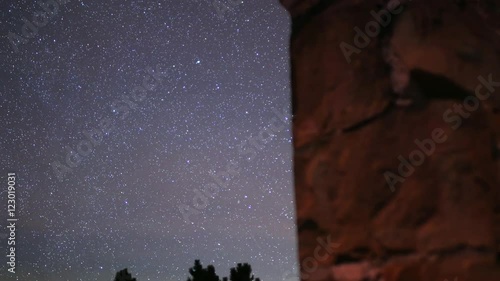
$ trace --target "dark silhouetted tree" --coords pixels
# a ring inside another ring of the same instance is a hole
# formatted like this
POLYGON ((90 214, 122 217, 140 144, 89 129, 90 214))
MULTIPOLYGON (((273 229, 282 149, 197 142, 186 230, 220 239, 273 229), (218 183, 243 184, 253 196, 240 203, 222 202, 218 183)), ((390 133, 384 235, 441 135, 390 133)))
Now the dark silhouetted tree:
POLYGON ((206 281, 220 281, 220 279, 218 275, 216 275, 214 266, 213 265, 209 265, 207 268, 206 275, 206 281))
POLYGON ((116 273, 114 281, 137 281, 136 278, 132 278, 131 274, 129 273, 127 268, 124 269, 116 273))
POLYGON ((189 273, 190 273, 192 277, 190 277, 189 276, 188 281, 198 281, 202 280, 203 276, 203 268, 201 264, 200 260, 195 260, 195 263, 193 267, 189 269, 189 273))
MULTIPOLYGON (((205 270, 201 264, 200 260, 195 260, 194 266, 188 270, 191 276, 192 277, 188 277, 187 281, 221 281, 221 280, 218 275, 216 275, 214 266, 209 264, 205 270)), ((254 278, 254 275, 252 275, 252 270, 251 266, 247 263, 242 264, 238 263, 236 267, 230 269, 230 277, 223 277, 222 280, 223 281, 260 281, 260 278, 254 278)))
POLYGON ((188 281, 220 281, 220 279, 218 275, 216 275, 214 266, 210 265, 209 265, 205 270, 201 264, 200 260, 195 260, 195 263, 193 267, 189 269, 189 273, 192 275, 188 279, 188 281))
MULTIPOLYGON (((252 271, 251 266, 247 263, 243 263, 245 264, 238 263, 236 268, 231 268, 230 271, 230 275, 229 280, 232 281, 254 281, 254 276, 252 275, 252 271)), ((260 279, 256 277, 255 281, 260 281, 260 279)))

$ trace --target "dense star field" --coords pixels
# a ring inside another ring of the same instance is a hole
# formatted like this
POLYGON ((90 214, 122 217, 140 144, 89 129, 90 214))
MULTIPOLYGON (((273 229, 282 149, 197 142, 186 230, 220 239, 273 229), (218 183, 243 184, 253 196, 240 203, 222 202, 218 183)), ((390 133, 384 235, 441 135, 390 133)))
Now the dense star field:
POLYGON ((276 281, 290 278, 288 272, 297 265, 292 179, 288 47, 290 25, 287 13, 277 1, 224 1, 232 10, 214 6, 212 1, 134 1, 126 0, 84 1, 59 1, 58 8, 29 1, 8 0, 0 3, 1 63, 0 72, 1 160, 2 174, 0 234, 2 253, 7 252, 6 176, 8 172, 16 172, 17 215, 16 274, 9 273, 6 268, 7 259, 3 253, 0 280, 45 281, 72 280, 112 280, 116 271, 126 267, 140 281, 186 280, 189 268, 197 258, 205 265, 213 264, 220 276, 229 276, 229 268, 240 262, 250 262, 255 274, 264 281, 276 281), (40 12, 53 10, 45 19, 40 12))

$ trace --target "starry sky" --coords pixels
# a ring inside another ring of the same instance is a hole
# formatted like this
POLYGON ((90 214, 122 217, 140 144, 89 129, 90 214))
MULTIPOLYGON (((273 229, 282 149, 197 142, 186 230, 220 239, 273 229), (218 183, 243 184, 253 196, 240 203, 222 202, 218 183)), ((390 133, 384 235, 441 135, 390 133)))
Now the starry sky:
MULTIPOLYGON (((116 271, 127 267, 139 281, 186 280, 195 259, 201 259, 203 265, 213 264, 219 276, 229 276, 229 268, 240 262, 250 263, 256 276, 265 281, 283 280, 283 274, 297 267, 295 214, 292 181, 292 156, 288 48, 290 25, 288 15, 277 0, 223 1, 230 9, 202 0, 165 1, 109 0, 97 1, 79 0, 61 1, 56 12, 42 14, 43 8, 34 1, 6 0, 0 2, 0 60, 1 179, 5 184, 7 172, 16 171, 18 216, 16 275, 6 272, 6 258, 2 253, 0 279, 29 281, 88 280, 112 280, 116 271), (211 193, 205 187, 213 187, 218 182, 225 187, 211 193), (200 201, 200 190, 211 195, 200 201), (192 210, 187 221, 181 210, 192 210), (230 176, 222 177, 228 170, 231 164, 230 176)), ((7 249, 6 211, 0 217, 2 249, 7 249)), ((6 188, 1 188, 1 209, 6 210, 6 188)))

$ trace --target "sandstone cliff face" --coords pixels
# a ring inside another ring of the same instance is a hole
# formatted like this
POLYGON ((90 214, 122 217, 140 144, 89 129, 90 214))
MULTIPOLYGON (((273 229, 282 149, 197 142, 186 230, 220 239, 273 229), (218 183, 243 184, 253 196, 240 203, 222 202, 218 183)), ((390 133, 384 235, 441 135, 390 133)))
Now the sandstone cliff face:
POLYGON ((333 280, 340 281, 383 280, 387 281, 500 280, 500 7, 495 1, 407 1, 401 5, 379 1, 280 0, 290 13, 293 21, 291 47, 294 125, 296 207, 299 232, 299 255, 303 280, 333 280))

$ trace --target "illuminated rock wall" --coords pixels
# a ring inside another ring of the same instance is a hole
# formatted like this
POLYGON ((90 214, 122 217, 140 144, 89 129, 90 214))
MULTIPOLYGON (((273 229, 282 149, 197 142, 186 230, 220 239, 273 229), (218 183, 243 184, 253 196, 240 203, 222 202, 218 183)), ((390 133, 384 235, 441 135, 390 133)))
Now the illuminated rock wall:
POLYGON ((290 46, 292 70, 295 185, 301 280, 367 281, 372 280, 399 281, 487 281, 500 280, 500 26, 500 11, 497 1, 431 1, 423 0, 401 5, 387 4, 383 1, 359 1, 281 0, 292 16, 293 24, 290 46))

